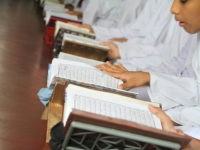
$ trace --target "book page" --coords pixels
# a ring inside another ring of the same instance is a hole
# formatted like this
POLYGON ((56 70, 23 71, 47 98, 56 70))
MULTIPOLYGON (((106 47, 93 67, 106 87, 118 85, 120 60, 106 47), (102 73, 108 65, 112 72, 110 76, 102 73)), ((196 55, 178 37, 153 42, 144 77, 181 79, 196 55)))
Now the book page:
POLYGON ((113 89, 117 89, 118 87, 122 82, 121 80, 114 78, 106 74, 94 67, 84 63, 77 62, 59 59, 53 59, 51 70, 51 79, 50 77, 51 84, 54 84, 54 78, 57 77, 70 80, 75 81, 92 84, 104 87, 112 88, 113 89))
POLYGON ((64 108, 64 113, 63 122, 65 123, 72 109, 76 109, 92 113, 110 117, 120 119, 122 119, 135 122, 147 126, 156 128, 161 129, 161 124, 158 118, 153 115, 148 109, 148 104, 152 104, 153 105, 158 106, 158 104, 151 103, 142 101, 124 96, 119 95, 106 92, 98 91, 81 87, 75 85, 69 84, 68 88, 66 90, 66 100, 64 108))
POLYGON ((64 33, 63 41, 62 45, 64 45, 65 40, 72 41, 72 42, 81 43, 85 45, 93 46, 104 49, 104 50, 108 51, 109 49, 109 47, 105 46, 99 44, 100 42, 93 39, 88 38, 80 36, 70 34, 64 33))
POLYGON ((82 57, 81 57, 74 55, 69 54, 61 52, 60 51, 58 58, 66 60, 75 61, 85 63, 95 67, 96 66, 101 64, 105 62, 103 62, 95 60, 82 57))

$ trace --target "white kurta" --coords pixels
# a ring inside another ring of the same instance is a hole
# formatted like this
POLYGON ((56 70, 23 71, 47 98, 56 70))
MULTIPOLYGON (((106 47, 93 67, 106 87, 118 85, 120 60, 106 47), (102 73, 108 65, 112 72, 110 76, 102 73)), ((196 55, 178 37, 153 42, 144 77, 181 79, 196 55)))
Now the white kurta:
POLYGON ((136 20, 138 16, 139 16, 141 11, 142 11, 144 6, 147 1, 145 0, 139 0, 141 1, 135 0, 122 0, 120 5, 119 7, 113 16, 114 17, 116 18, 116 24, 113 26, 108 28, 100 26, 100 25, 97 26, 93 25, 92 27, 96 35, 97 40, 102 40, 100 41, 111 39, 109 38, 115 37, 114 33, 116 33, 112 31, 117 31, 121 28, 123 29, 124 26, 129 24, 133 24, 136 20))
MULTIPOLYGON (((186 57, 191 55, 187 53, 188 47, 181 52, 179 57, 175 58, 167 65, 169 66, 163 66, 165 67, 166 68, 160 70, 158 69, 151 71, 151 80, 150 85, 149 94, 152 100, 155 101, 162 102, 163 106, 164 109, 168 109, 177 106, 182 105, 191 106, 200 102, 199 97, 198 77, 198 73, 200 74, 200 71, 198 72, 197 61, 200 61, 196 58, 198 54, 198 51, 194 51, 192 59, 193 63, 188 63, 187 59, 191 60, 191 56, 190 58, 186 58, 186 57), (194 72, 192 73, 187 73, 189 72, 194 72), (167 70, 168 71, 163 71, 163 70, 167 70), (188 55, 186 56, 183 55, 188 55)), ((162 66, 158 68, 164 67, 162 66)))
POLYGON ((120 49, 120 53, 121 59, 117 61, 121 63, 126 67, 126 68, 130 70, 134 70, 134 68, 137 68, 144 69, 150 66, 155 67, 160 65, 161 63, 166 62, 174 57, 175 57, 182 51, 183 47, 188 41, 191 37, 191 36, 182 29, 179 27, 178 22, 177 24, 172 16, 171 19, 167 26, 161 32, 160 30, 160 35, 158 35, 157 39, 151 40, 154 38, 144 38, 143 41, 133 40, 125 44, 121 44, 119 43, 118 45, 120 49))
POLYGON ((71 4, 72 5, 76 8, 80 0, 64 0, 64 3, 67 4, 71 4))
POLYGON ((170 115, 173 120, 174 121, 183 126, 179 126, 176 128, 183 130, 184 133, 195 138, 200 140, 200 107, 199 105, 197 106, 184 106, 172 109, 172 110, 167 111, 167 114, 170 115))
POLYGON ((116 1, 110 0, 90 0, 88 5, 85 10, 83 14, 83 23, 100 26, 107 27, 115 26, 117 21, 116 17, 114 16, 117 14, 117 10, 118 10, 121 3, 121 0, 114 0, 116 1))
POLYGON ((147 1, 145 0, 122 0, 122 2, 119 9, 118 14, 119 12, 118 18, 119 18, 117 26, 118 28, 121 27, 122 27, 130 23, 131 23, 135 22, 138 17, 143 9, 147 1))
MULTIPOLYGON (((186 70, 185 69, 188 65, 191 66, 191 60, 193 55, 193 51, 190 50, 193 49, 194 49, 197 39, 196 41, 197 36, 195 34, 194 36, 190 36, 185 44, 177 55, 171 59, 167 61, 163 62, 158 66, 156 67, 150 64, 157 62, 162 61, 162 57, 158 57, 158 55, 152 56, 148 56, 143 59, 140 57, 136 57, 133 59, 121 61, 126 68, 130 71, 136 71, 140 70, 147 71, 151 71, 159 73, 165 73, 169 74, 178 75, 182 73, 182 70, 186 70)), ((174 49, 170 50, 173 51, 173 50, 174 49)))
POLYGON ((90 0, 83 0, 80 10, 82 12, 84 12, 88 5, 90 0))
POLYGON ((200 139, 200 84, 200 35, 198 35, 198 42, 196 50, 194 53, 192 60, 192 67, 195 75, 193 76, 186 76, 182 77, 180 74, 180 77, 159 73, 161 74, 151 72, 151 78, 150 87, 148 92, 150 97, 152 101, 161 103, 163 107, 163 108, 172 119, 173 120, 178 123, 184 126, 180 127, 183 129, 185 133, 198 139, 200 139))
POLYGON ((89 0, 88 4, 83 13, 83 20, 82 18, 83 22, 83 23, 88 24, 93 24, 94 22, 95 16, 96 18, 96 13, 98 10, 98 8, 100 4, 99 5, 100 0, 89 0))
MULTIPOLYGON (((143 31, 146 27, 149 22, 151 22, 151 18, 156 14, 157 7, 158 9, 162 1, 153 0, 143 1, 137 1, 133 0, 127 9, 128 9, 127 13, 129 13, 129 11, 131 16, 130 20, 131 20, 129 24, 126 25, 119 28, 114 27, 110 28, 105 28, 93 26, 93 29, 96 35, 97 39, 102 40, 107 40, 112 38, 116 38, 127 37, 129 34, 130 33, 136 36, 137 36, 141 31, 143 35, 143 31), (140 9, 140 7, 143 8, 141 12, 139 11, 139 14, 137 14, 137 10, 141 10, 140 9), (133 12, 132 14, 131 14, 131 8, 133 12), (138 7, 139 9, 137 9, 138 7)), ((124 18, 121 17, 120 21, 124 22, 123 21, 124 18)), ((124 7, 121 6, 122 12, 124 8, 124 7)), ((123 3, 126 3, 126 1, 123 1, 123 3)), ((128 14, 123 14, 126 15, 128 14)))

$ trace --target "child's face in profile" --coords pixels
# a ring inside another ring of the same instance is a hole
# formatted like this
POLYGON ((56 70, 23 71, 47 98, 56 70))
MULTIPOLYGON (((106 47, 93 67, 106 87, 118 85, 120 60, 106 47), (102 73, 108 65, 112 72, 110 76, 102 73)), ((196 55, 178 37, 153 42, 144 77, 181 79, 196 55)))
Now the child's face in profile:
POLYGON ((174 0, 173 4, 171 8, 172 13, 174 14, 176 19, 179 23, 180 26, 184 28, 187 32, 192 33, 200 32, 200 0, 174 0))

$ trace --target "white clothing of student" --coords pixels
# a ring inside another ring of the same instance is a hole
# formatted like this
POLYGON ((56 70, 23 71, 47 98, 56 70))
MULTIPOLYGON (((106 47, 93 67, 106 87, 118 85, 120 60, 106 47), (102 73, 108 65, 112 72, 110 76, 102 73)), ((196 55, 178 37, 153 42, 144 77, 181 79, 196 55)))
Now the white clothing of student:
POLYGON ((115 26, 118 20, 117 20, 115 16, 117 13, 119 7, 121 3, 121 0, 89 0, 89 2, 86 8, 83 13, 83 23, 92 25, 96 25, 106 27, 110 27, 115 26))
POLYGON ((200 105, 196 106, 192 106, 188 107, 184 106, 176 108, 177 109, 171 109, 173 110, 166 112, 171 116, 172 120, 181 125, 176 128, 180 129, 186 134, 190 136, 199 140, 200 140, 200 105))
MULTIPOLYGON (((127 11, 127 13, 131 13, 131 9, 133 8, 132 12, 133 12, 131 17, 128 19, 130 19, 130 23, 126 25, 119 28, 114 27, 110 28, 105 28, 93 26, 93 29, 96 35, 96 38, 100 40, 108 40, 112 38, 117 38, 126 37, 126 38, 130 37, 129 34, 132 34, 134 38, 135 37, 140 36, 140 31, 142 36, 144 32, 144 31, 149 23, 153 21, 152 19, 156 14, 160 14, 160 12, 157 13, 157 9, 164 3, 166 3, 166 1, 158 0, 160 1, 155 0, 141 1, 133 0, 130 4, 127 10, 122 10, 126 7, 121 6, 122 11, 127 11), (139 8, 139 10, 143 9, 137 13, 138 9, 136 8, 139 8)), ((130 2, 125 0, 123 3, 130 2)), ((122 20, 124 19, 122 18, 121 18, 122 20)))
POLYGON ((119 13, 118 18, 119 19, 117 27, 120 28, 118 27, 123 27, 123 26, 128 24, 131 23, 135 22, 137 18, 140 14, 140 13, 143 9, 144 7, 147 2, 146 0, 123 0, 121 5, 120 6, 118 13, 119 13))
POLYGON ((191 55, 192 51, 189 51, 188 47, 184 47, 186 48, 181 52, 179 57, 177 57, 168 64, 168 66, 164 65, 159 68, 161 69, 163 66, 163 70, 156 69, 150 71, 151 80, 150 81, 150 87, 148 91, 150 97, 152 101, 159 102, 163 103, 162 104, 164 109, 169 109, 174 107, 178 107, 181 105, 187 106, 191 106, 198 105, 200 102, 199 96, 200 96, 199 82, 200 80, 200 60, 199 62, 200 54, 200 41, 196 47, 194 52, 192 56, 191 55), (191 60, 191 63, 188 62, 191 60), (163 71, 166 70, 168 71, 163 71))
POLYGON ((82 5, 81 3, 80 11, 83 12, 85 11, 88 5, 90 0, 83 0, 82 5))
MULTIPOLYGON (((147 63, 149 62, 150 63, 155 61, 154 56, 145 58, 148 60, 145 65, 143 61, 138 62, 137 59, 132 59, 132 61, 128 61, 130 62, 124 65, 130 67, 129 71, 139 71, 141 70, 145 72, 150 72, 154 74, 167 74, 171 76, 184 77, 196 78, 193 70, 191 66, 192 66, 192 60, 197 43, 197 38, 196 34, 192 36, 191 36, 183 47, 182 49, 177 56, 165 62, 161 62, 163 63, 157 67, 151 66, 147 63), (147 67, 145 69, 144 65, 145 66, 147 67)), ((150 98, 147 92, 147 88, 145 87, 141 87, 132 89, 131 90, 140 94, 137 95, 137 99, 150 100, 150 98)))
POLYGON ((80 0, 64 0, 65 5, 66 4, 70 4, 74 6, 74 8, 76 8, 80 0))
MULTIPOLYGON (((192 35, 194 36, 191 36, 183 47, 181 51, 177 56, 170 60, 166 62, 164 62, 160 65, 158 67, 154 67, 150 66, 144 69, 143 70, 143 71, 152 73, 151 74, 151 78, 158 75, 166 75, 173 78, 176 77, 182 78, 183 77, 187 77, 195 79, 196 77, 194 71, 192 67, 192 61, 195 49, 196 49, 197 36, 196 35, 192 35)), ((163 101, 162 103, 164 108, 167 109, 173 107, 174 107, 174 103, 170 103, 167 101, 163 101), (167 104, 167 106, 164 105, 167 104)), ((148 100, 150 99, 149 96, 152 93, 147 94, 147 89, 145 88, 142 92, 138 91, 139 93, 143 95, 148 95, 144 98, 141 99, 148 100)), ((139 65, 140 64, 135 64, 135 66, 132 65, 132 71, 135 71, 142 70, 139 65)), ((134 91, 140 90, 140 88, 138 89, 131 89, 134 91)), ((155 85, 151 81, 150 88, 152 84, 153 85, 155 85)), ((166 78, 167 81, 170 78, 166 78)), ((165 92, 167 91, 162 91, 165 92)))
POLYGON ((161 27, 160 34, 157 35, 157 40, 155 36, 151 38, 152 34, 142 39, 144 40, 138 39, 130 40, 126 43, 119 43, 117 44, 119 48, 120 52, 121 59, 120 59, 116 61, 121 63, 129 70, 138 70, 135 68, 144 69, 150 66, 155 67, 160 65, 161 63, 166 62, 179 54, 183 48, 183 47, 191 37, 192 36, 187 33, 181 28, 180 28, 178 24, 171 15, 170 13, 171 18, 167 24, 167 25, 162 28, 161 27))
MULTIPOLYGON (((181 129, 188 134, 198 139, 200 139, 200 35, 198 35, 198 43, 192 58, 192 66, 187 68, 189 69, 187 70, 193 70, 193 76, 191 73, 189 76, 188 71, 184 70, 180 76, 176 76, 168 75, 164 73, 160 73, 160 74, 153 72, 150 73, 151 75, 150 87, 149 88, 148 93, 150 97, 151 101, 156 102, 162 103, 163 108, 170 117, 176 122, 182 125, 181 129)), ((176 67, 178 71, 179 68, 176 67)))
POLYGON ((122 0, 121 5, 120 5, 118 10, 115 16, 115 17, 118 21, 116 25, 117 26, 115 26, 108 28, 100 26, 97 26, 93 25, 92 27, 96 35, 96 39, 101 41, 105 41, 110 39, 114 37, 124 37, 124 35, 119 33, 121 35, 117 35, 117 32, 121 30, 123 30, 124 26, 128 25, 132 26, 132 25, 137 19, 144 7, 147 2, 146 0, 139 0, 141 1, 135 0, 122 0))

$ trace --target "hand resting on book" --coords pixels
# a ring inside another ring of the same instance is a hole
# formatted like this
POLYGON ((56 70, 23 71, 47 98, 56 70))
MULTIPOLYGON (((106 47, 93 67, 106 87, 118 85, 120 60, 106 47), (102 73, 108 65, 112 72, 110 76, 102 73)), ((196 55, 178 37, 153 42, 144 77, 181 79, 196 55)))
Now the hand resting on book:
POLYGON ((150 79, 150 74, 148 72, 136 71, 129 71, 122 65, 113 65, 109 63, 104 63, 106 64, 98 65, 97 68, 106 73, 110 75, 123 81, 124 83, 119 86, 120 89, 128 89, 136 87, 144 86, 149 85, 150 79))

